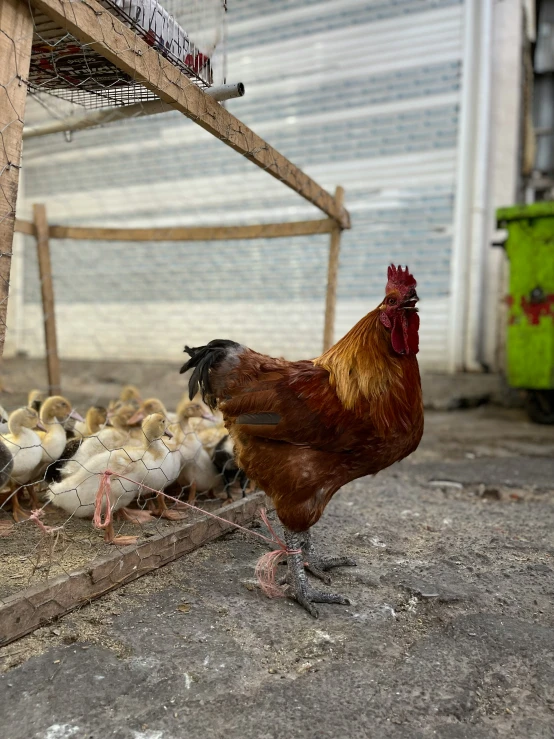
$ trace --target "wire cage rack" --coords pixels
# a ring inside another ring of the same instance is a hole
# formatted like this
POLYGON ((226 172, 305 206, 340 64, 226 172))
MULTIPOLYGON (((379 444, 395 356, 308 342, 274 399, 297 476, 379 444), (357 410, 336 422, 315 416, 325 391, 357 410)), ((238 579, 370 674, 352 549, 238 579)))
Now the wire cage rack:
MULTIPOLYGON (((95 51, 90 45, 84 44, 60 27, 46 15, 33 11, 34 31, 31 61, 28 82, 31 93, 45 92, 79 105, 89 108, 126 105, 156 99, 156 95, 95 51)), ((201 50, 194 42, 185 28, 155 0, 101 0, 101 5, 128 26, 140 37, 182 71, 194 83, 204 89, 211 87, 214 80, 214 53, 222 34, 209 50, 204 44, 201 50)), ((220 1, 221 18, 226 12, 226 2, 220 1)))

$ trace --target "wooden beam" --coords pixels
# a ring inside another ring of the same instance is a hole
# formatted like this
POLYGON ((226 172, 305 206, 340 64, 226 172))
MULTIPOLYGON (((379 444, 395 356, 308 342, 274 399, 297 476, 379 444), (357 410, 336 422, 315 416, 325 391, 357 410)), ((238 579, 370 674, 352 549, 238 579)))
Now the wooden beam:
POLYGON ((3 349, 6 331, 6 321, 15 215, 21 159, 22 137, 27 88, 24 80, 28 78, 33 31, 33 22, 28 5, 20 0, 0 0, 0 214, 0 356, 3 349))
MULTIPOLYGON (((145 242, 156 241, 197 241, 276 238, 331 233, 337 224, 333 219, 323 219, 293 222, 241 226, 148 228, 104 228, 49 225, 49 238, 84 240, 145 242)), ((33 223, 17 219, 15 230, 30 235, 36 235, 36 229, 33 223)))
POLYGON ((41 289, 44 322, 45 344, 49 389, 49 395, 57 395, 61 393, 61 382, 60 365, 57 346, 55 307, 49 241, 49 228, 47 218, 46 209, 43 204, 35 204, 33 208, 37 242, 37 251, 41 289))
POLYGON ((14 231, 20 233, 27 235, 36 236, 36 228, 34 222, 17 219, 15 221, 14 231))
MULTIPOLYGON (((333 345, 334 341, 336 310, 336 300, 338 276, 341 236, 342 230, 337 223, 331 233, 330 242, 328 268, 328 274, 326 298, 323 349, 324 352, 333 345)), ((335 192, 335 199, 337 203, 337 207, 341 207, 344 199, 344 191, 342 187, 338 186, 335 192)))
MULTIPOLYGON (((195 521, 173 527, 168 533, 159 534, 137 544, 114 551, 82 568, 20 591, 0 601, 0 647, 7 644, 61 616, 194 550, 232 530, 234 526, 207 516, 201 516, 195 521)), ((247 525, 255 519, 261 506, 266 502, 265 493, 258 492, 213 512, 220 517, 243 526, 247 525)))
POLYGON ((50 226, 50 234, 51 238, 126 241, 199 241, 268 238, 281 238, 304 235, 330 233, 334 227, 336 222, 331 219, 289 223, 252 225, 248 226, 163 228, 138 229, 108 228, 90 228, 55 226, 50 226))
POLYGON ((81 41, 103 56, 128 75, 142 84, 227 145, 243 155, 296 192, 346 228, 350 227, 349 214, 330 194, 192 82, 175 66, 168 61, 95 0, 84 2, 75 2, 71 0, 31 0, 33 5, 81 41))

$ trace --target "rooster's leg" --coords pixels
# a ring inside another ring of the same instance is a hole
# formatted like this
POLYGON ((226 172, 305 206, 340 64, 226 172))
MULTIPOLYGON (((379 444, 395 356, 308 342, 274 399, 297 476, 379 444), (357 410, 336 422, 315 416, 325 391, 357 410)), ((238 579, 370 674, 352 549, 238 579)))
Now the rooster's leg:
MULTIPOLYGON (((349 600, 342 596, 313 589, 307 578, 304 567, 304 556, 301 552, 287 554, 288 574, 287 578, 288 588, 288 594, 292 597, 306 610, 314 617, 318 618, 318 611, 313 603, 334 603, 346 605, 350 604, 349 600)), ((284 533, 287 549, 291 551, 301 550, 302 540, 299 534, 291 531, 284 527, 284 533)))
POLYGON ((327 572, 329 570, 337 567, 350 566, 357 566, 356 560, 349 557, 323 557, 316 552, 311 536, 310 529, 304 535, 302 546, 305 569, 328 585, 331 583, 331 579, 327 572))

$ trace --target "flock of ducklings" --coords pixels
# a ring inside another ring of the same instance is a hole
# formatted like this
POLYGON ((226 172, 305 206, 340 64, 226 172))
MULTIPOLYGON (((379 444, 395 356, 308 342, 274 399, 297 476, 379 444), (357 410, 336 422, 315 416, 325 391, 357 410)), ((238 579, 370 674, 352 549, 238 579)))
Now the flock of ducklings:
MULTIPOLYGON (((102 515, 107 515, 107 499, 114 517, 141 525, 159 516, 172 520, 183 518, 185 505, 174 502, 168 510, 165 495, 148 490, 171 492, 171 497, 179 497, 186 489, 189 504, 201 492, 212 498, 223 491, 232 502, 231 488, 237 483, 244 494, 248 482, 234 462, 232 442, 219 414, 215 416, 199 397, 190 400, 185 394, 175 412, 169 412, 158 398, 143 400, 136 386, 125 386, 117 400, 111 401, 107 408, 91 406, 84 419, 73 409, 69 400, 62 396, 46 397, 36 389, 30 392, 27 405, 8 414, 0 407, 3 418, 0 424, 0 510, 10 507, 14 519, 19 522, 28 518, 30 514, 21 501, 28 496, 33 507, 38 508, 48 503, 66 512, 68 517, 93 518, 100 484, 104 473, 109 470, 126 478, 111 476, 107 494, 102 496, 102 515)), ((134 543, 137 537, 115 535, 112 517, 106 516, 105 541, 121 545, 134 543)))

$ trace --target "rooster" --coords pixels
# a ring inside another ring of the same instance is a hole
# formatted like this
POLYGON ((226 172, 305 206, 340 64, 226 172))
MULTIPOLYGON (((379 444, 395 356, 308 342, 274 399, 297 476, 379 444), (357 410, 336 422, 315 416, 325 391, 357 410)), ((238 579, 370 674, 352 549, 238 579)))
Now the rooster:
POLYGON ((406 457, 418 447, 423 431, 423 405, 417 357, 419 320, 417 309, 416 281, 407 269, 390 265, 385 297, 379 306, 359 321, 342 339, 316 359, 293 362, 266 356, 230 340, 214 340, 202 348, 184 348, 191 358, 180 371, 193 370, 188 383, 191 398, 200 390, 207 404, 221 411, 234 443, 239 467, 271 498, 284 529, 287 552, 287 592, 315 618, 318 614, 315 603, 350 604, 343 596, 314 589, 307 577, 306 570, 329 585, 328 569, 357 564, 348 557, 323 557, 316 552, 309 531, 319 519, 334 494, 345 484, 363 476, 372 475, 406 457))

